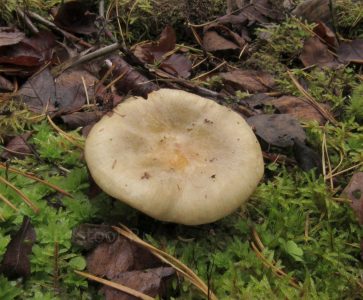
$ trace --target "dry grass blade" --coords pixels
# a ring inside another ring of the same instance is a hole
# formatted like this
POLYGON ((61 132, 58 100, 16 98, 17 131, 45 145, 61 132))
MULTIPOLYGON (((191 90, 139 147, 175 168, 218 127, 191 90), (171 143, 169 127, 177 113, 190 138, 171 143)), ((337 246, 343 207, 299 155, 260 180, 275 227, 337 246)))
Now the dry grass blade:
POLYGON ((0 181, 4 183, 4 184, 8 186, 16 192, 29 207, 36 213, 40 212, 39 211, 39 208, 34 204, 32 202, 23 192, 16 187, 10 182, 1 176, 0 177, 0 181))
POLYGON ((71 136, 58 127, 52 120, 50 117, 51 116, 47 116, 48 121, 53 128, 63 137, 75 146, 83 150, 84 146, 81 143, 81 139, 77 139, 71 136))
POLYGON ((82 276, 86 278, 100 283, 126 293, 143 300, 154 300, 154 298, 135 290, 121 284, 110 281, 93 275, 88 273, 75 270, 74 272, 77 274, 82 276))
POLYGON ((144 247, 148 249, 151 253, 157 257, 162 261, 170 265, 177 271, 191 282, 195 286, 205 295, 212 300, 217 300, 217 297, 213 294, 205 283, 189 268, 184 264, 172 256, 165 252, 164 252, 157 248, 147 243, 134 234, 130 229, 121 224, 122 228, 113 226, 113 229, 123 236, 144 247))
POLYGON ((310 104, 317 110, 318 110, 321 115, 327 120, 331 122, 331 123, 335 125, 337 124, 337 122, 333 116, 332 117, 331 113, 324 109, 308 92, 302 87, 293 74, 289 71, 287 71, 288 74, 292 81, 300 92, 300 93, 306 98, 301 100, 303 100, 307 99, 310 104))
MULTIPOLYGON (((253 250, 256 254, 258 258, 260 258, 262 262, 266 267, 270 268, 275 275, 279 277, 288 277, 288 274, 287 274, 282 270, 276 267, 276 263, 274 260, 271 262, 264 256, 262 252, 265 248, 257 232, 253 227, 252 230, 252 237, 254 241, 250 243, 253 250)), ((292 278, 289 278, 289 284, 295 288, 300 289, 300 287, 296 279, 292 278)))
POLYGON ((0 194, 0 200, 1 200, 10 207, 17 212, 18 212, 18 209, 14 206, 16 205, 14 205, 10 202, 11 201, 7 199, 4 195, 0 194))
POLYGON ((73 196, 69 193, 65 191, 57 186, 43 179, 39 178, 34 175, 30 173, 24 172, 20 170, 16 169, 12 167, 8 167, 3 163, 0 162, 0 169, 3 169, 8 171, 12 173, 18 174, 33 180, 36 181, 37 181, 45 185, 62 194, 71 198, 73 198, 73 196))

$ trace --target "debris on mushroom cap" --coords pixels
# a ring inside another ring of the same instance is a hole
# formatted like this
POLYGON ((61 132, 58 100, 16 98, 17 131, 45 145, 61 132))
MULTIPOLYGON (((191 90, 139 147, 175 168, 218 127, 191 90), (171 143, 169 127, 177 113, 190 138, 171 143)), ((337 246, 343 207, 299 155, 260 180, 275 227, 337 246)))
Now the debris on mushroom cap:
POLYGON ((104 116, 92 129, 86 140, 85 157, 92 176, 98 185, 108 194, 157 219, 189 225, 197 225, 215 221, 231 213, 243 204, 254 191, 264 172, 262 153, 258 142, 252 130, 242 117, 233 111, 210 100, 181 90, 162 89, 150 93, 147 100, 140 97, 134 97, 116 107, 112 114, 104 116))

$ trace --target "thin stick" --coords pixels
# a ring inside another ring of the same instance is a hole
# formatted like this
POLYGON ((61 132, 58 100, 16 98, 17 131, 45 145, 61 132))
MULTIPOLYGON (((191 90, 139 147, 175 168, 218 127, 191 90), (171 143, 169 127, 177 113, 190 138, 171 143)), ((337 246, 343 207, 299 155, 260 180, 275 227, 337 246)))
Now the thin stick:
POLYGON ((87 105, 90 105, 89 97, 88 92, 87 86, 85 80, 83 76, 81 76, 82 82, 84 89, 85 92, 87 105))
POLYGON ((17 174, 19 174, 23 176, 39 182, 45 185, 62 194, 69 197, 73 198, 73 196, 69 193, 60 188, 53 184, 47 181, 37 177, 34 175, 30 173, 24 172, 20 170, 16 169, 12 167, 8 167, 4 164, 0 162, 0 169, 8 170, 10 172, 17 174))
POLYGON ((224 61, 211 70, 207 72, 201 74, 191 79, 191 81, 194 81, 200 78, 208 75, 214 72, 226 64, 226 61, 224 61))
POLYGON ((116 43, 112 44, 96 50, 90 53, 80 56, 76 58, 72 58, 59 65, 55 67, 51 71, 54 76, 56 76, 67 69, 92 60, 99 57, 104 56, 115 51, 119 49, 120 47, 119 43, 116 43))
POLYGON ((170 265, 187 279, 207 296, 207 298, 209 294, 209 299, 213 300, 217 300, 217 297, 213 294, 205 283, 189 268, 184 264, 172 256, 165 252, 164 252, 157 248, 147 243, 134 234, 130 229, 123 225, 120 225, 123 227, 121 228, 113 226, 112 228, 120 234, 128 238, 151 251, 153 255, 154 255, 164 262, 170 265))
POLYGON ((1 176, 0 177, 0 181, 4 183, 4 184, 8 186, 17 193, 28 206, 36 213, 40 212, 39 211, 39 208, 34 204, 32 202, 25 194, 10 182, 1 176))
POLYGON ((74 272, 77 274, 82 276, 88 279, 101 283, 105 285, 116 289, 123 292, 128 293, 128 294, 143 300, 153 300, 155 299, 145 294, 130 288, 124 285, 107 280, 93 275, 88 273, 75 270, 74 272))
POLYGON ((308 101, 325 119, 330 121, 330 122, 335 125, 338 123, 337 122, 333 116, 332 117, 331 113, 326 110, 309 94, 300 84, 292 73, 288 70, 287 72, 289 76, 295 85, 298 89, 304 96, 308 101))
POLYGON ((29 18, 24 12, 24 11, 18 8, 16 8, 16 11, 17 13, 21 18, 26 25, 30 30, 31 32, 35 34, 39 34, 39 30, 37 28, 32 22, 29 18))
POLYGON ((15 211, 17 212, 19 211, 17 207, 10 202, 5 196, 0 193, 0 198, 1 200, 15 211))
POLYGON ((70 40, 77 42, 86 47, 90 48, 93 46, 92 45, 77 37, 63 30, 58 27, 52 22, 48 20, 33 12, 27 11, 26 14, 31 18, 48 27, 51 29, 60 33, 65 37, 70 40))

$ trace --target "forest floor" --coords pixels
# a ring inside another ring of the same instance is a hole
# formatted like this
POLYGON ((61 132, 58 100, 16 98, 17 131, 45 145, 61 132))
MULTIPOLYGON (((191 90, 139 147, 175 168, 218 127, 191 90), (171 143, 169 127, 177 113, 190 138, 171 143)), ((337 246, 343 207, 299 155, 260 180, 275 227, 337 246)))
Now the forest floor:
POLYGON ((363 7, 359 0, 279 1, 257 0, 241 6, 242 1, 159 1, 73 1, 29 0, 20 5, 15 1, 0 2, 0 299, 154 299, 328 299, 363 299, 363 237, 363 7), (238 112, 252 127, 260 142, 265 162, 265 175, 247 204, 236 212, 214 223, 197 226, 187 226, 157 221, 107 195, 98 188, 89 175, 83 153, 85 140, 93 124, 130 96, 144 96, 160 88, 180 89, 209 98, 238 112))

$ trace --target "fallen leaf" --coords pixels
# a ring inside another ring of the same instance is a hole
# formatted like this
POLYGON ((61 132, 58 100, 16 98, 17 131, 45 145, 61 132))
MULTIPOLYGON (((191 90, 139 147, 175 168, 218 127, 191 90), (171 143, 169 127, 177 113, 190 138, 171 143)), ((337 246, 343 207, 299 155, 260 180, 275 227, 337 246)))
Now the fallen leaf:
POLYGON ((292 14, 298 17, 301 17, 306 20, 310 22, 316 22, 321 21, 327 23, 331 20, 331 13, 329 7, 329 1, 331 0, 305 0, 300 3, 292 12, 292 14))
POLYGON ((23 102, 28 106, 29 110, 40 113, 50 112, 54 112, 56 109, 55 105, 56 99, 56 95, 54 81, 52 76, 48 68, 43 70, 43 71, 28 79, 18 92, 21 101, 23 102))
POLYGON ((36 234, 29 217, 25 216, 22 223, 21 227, 13 237, 8 245, 5 253, 0 268, 0 273, 4 274, 7 277, 12 280, 22 277, 28 277, 31 272, 31 268, 29 256, 32 252, 32 247, 36 239, 36 234))
POLYGON ((316 152, 304 143, 297 139, 294 139, 293 152, 298 165, 303 171, 309 171, 314 168, 316 168, 317 175, 322 173, 322 169, 321 156, 316 152))
POLYGON ((318 36, 324 41, 325 41, 328 46, 333 49, 335 49, 338 45, 338 41, 334 32, 324 23, 319 21, 313 31, 318 36))
POLYGON ((121 273, 131 270, 137 270, 155 267, 161 265, 160 261, 144 248, 141 248, 125 238, 118 236, 114 242, 110 243, 103 243, 97 246, 87 257, 87 268, 89 272, 95 275, 112 279, 121 273))
POLYGON ((363 172, 358 172, 353 175, 350 181, 345 189, 343 190, 342 195, 347 196, 351 201, 351 206, 358 218, 359 223, 363 226, 363 172))
POLYGON ((241 49, 247 44, 245 40, 240 36, 225 26, 220 24, 221 25, 209 25, 204 28, 203 43, 202 41, 204 50, 211 52, 220 51, 241 49))
MULTIPOLYGON (((264 102, 272 105, 276 107, 280 113, 285 114, 289 114, 295 117, 300 120, 305 121, 316 121, 321 125, 325 123, 326 119, 321 115, 319 111, 315 108, 308 102, 300 98, 292 96, 283 96, 276 99, 272 99, 264 102)), ((320 104, 327 110, 329 110, 329 106, 325 104, 320 104)))
MULTIPOLYGON (((152 297, 156 297, 158 296, 163 297, 166 291, 166 286, 165 281, 175 274, 175 270, 170 267, 161 267, 139 271, 131 271, 122 273, 112 279, 112 281, 126 286, 143 293, 152 297)), ((105 295, 105 300, 139 300, 138 298, 126 293, 119 291, 105 285, 101 290, 105 295)))
POLYGON ((0 63, 14 65, 29 67, 38 67, 42 65, 51 59, 52 55, 52 48, 56 45, 55 36, 51 32, 47 31, 42 31, 38 34, 36 34, 29 38, 25 38, 15 45, 5 46, 0 48, 0 63))
POLYGON ((4 150, 1 154, 1 158, 6 159, 12 158, 13 157, 24 158, 26 154, 28 154, 32 153, 32 151, 28 143, 26 142, 28 139, 32 134, 31 132, 27 132, 23 134, 15 137, 10 140, 5 146, 4 150))
POLYGON ((314 36, 309 38, 305 40, 302 52, 299 57, 306 68, 313 65, 321 66, 327 66, 332 65, 335 61, 334 57, 329 51, 328 47, 323 43, 322 43, 318 37, 314 36))
POLYGON ((54 18, 54 23, 63 29, 69 32, 88 35, 97 32, 98 30, 95 24, 96 19, 97 15, 88 11, 88 7, 87 2, 74 1, 63 3, 59 8, 54 18))
POLYGON ((68 69, 55 79, 56 99, 56 106, 59 111, 58 114, 62 114, 78 110, 85 104, 87 103, 87 95, 90 102, 94 100, 94 89, 95 83, 99 80, 94 76, 85 70, 79 69, 68 69))
POLYGON ((97 111, 92 111, 90 112, 77 112, 65 115, 61 117, 61 118, 65 124, 66 124, 69 129, 76 129, 80 127, 84 127, 88 125, 96 122, 99 121, 103 114, 101 112, 97 111))
POLYGON ((290 115, 286 114, 274 114, 270 115, 266 114, 262 114, 251 117, 247 119, 248 124, 254 129, 257 136, 258 136, 267 143, 274 146, 282 147, 286 147, 293 146, 295 139, 303 143, 306 139, 306 135, 303 129, 295 118, 290 115))
POLYGON ((5 91, 9 92, 14 90, 14 86, 9 80, 4 77, 0 75, 0 91, 5 91))
POLYGON ((18 29, 10 27, 0 27, 0 47, 2 46, 6 46, 13 45, 18 43, 23 39, 25 38, 25 34, 24 33, 19 31, 18 29))
POLYGON ((185 55, 173 53, 170 55, 166 55, 171 51, 175 49, 176 43, 176 37, 175 32, 171 26, 167 26, 162 32, 158 41, 156 42, 151 42, 137 45, 134 50, 134 54, 141 62, 151 64, 156 64, 159 68, 172 75, 176 77, 186 78, 190 76, 190 72, 192 68, 192 63, 185 55))
POLYGON ((137 71, 122 58, 118 56, 114 56, 110 60, 115 67, 112 73, 113 80, 118 79, 115 85, 117 92, 121 94, 125 94, 132 93, 133 95, 140 96, 147 98, 147 95, 151 92, 158 89, 158 86, 151 81, 147 78, 137 71))
POLYGON ((342 42, 337 50, 338 59, 343 62, 352 62, 356 63, 363 64, 363 39, 358 39, 350 42, 342 42))
POLYGON ((250 93, 257 93, 266 92, 270 90, 274 85, 274 81, 273 77, 269 74, 265 72, 261 71, 249 70, 235 70, 230 72, 224 73, 220 73, 219 76, 223 79, 224 83, 233 87, 234 89, 239 90, 246 91, 250 93))
POLYGON ((44 113, 48 112, 52 113, 63 114, 78 110, 87 102, 87 97, 92 100, 94 96, 94 85, 97 80, 98 79, 88 72, 80 69, 69 69, 64 72, 54 80, 48 68, 46 68, 41 72, 30 78, 21 88, 18 93, 21 99, 28 107, 32 111, 40 113, 44 113), (85 85, 87 90, 87 94, 85 90, 85 85))

